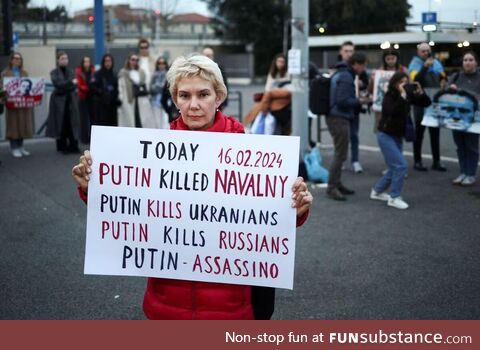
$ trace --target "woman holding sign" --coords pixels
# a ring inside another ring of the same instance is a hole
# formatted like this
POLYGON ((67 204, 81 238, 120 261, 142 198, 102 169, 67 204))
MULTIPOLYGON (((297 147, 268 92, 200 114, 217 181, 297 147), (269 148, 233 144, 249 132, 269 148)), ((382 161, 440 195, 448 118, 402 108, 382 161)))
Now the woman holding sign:
MULTIPOLYGON (((477 171, 479 156, 479 134, 467 132, 459 130, 452 130, 453 139, 457 147, 457 152, 460 169, 460 175, 451 181, 453 185, 470 186, 476 182, 475 176, 477 171)), ((474 95, 479 102, 480 94, 480 73, 478 70, 478 57, 474 51, 468 51, 463 54, 462 63, 463 70, 451 76, 449 80, 449 88, 455 90, 464 90, 474 95)))
MULTIPOLYGON (((205 282, 201 282, 156 278, 149 278, 143 305, 144 312, 149 319, 249 319, 270 318, 273 308, 268 312, 262 314, 262 310, 256 306, 255 291, 267 289, 263 287, 205 282)), ((227 96, 227 91, 217 64, 205 56, 195 55, 186 58, 181 56, 175 60, 167 75, 171 95, 180 112, 180 117, 170 124, 170 130, 188 130, 233 133, 245 133, 242 124, 234 118, 223 114, 218 108, 227 96)), ((313 199, 302 178, 297 178, 293 186, 293 201, 292 205, 297 211, 297 226, 301 225, 306 219, 313 199)), ((72 175, 78 184, 81 197, 86 201, 87 197, 88 184, 92 162, 90 154, 87 150, 80 158, 80 162, 72 170, 72 175)), ((262 300, 258 303, 263 307, 266 301, 262 300)))
MULTIPOLYGON (((33 108, 10 108, 6 107, 6 136, 10 142, 12 157, 19 158, 30 155, 30 153, 24 148, 23 144, 24 138, 31 138, 33 133, 33 108)), ((28 74, 23 68, 23 59, 20 53, 14 51, 10 56, 8 66, 1 72, 0 87, 1 91, 3 88, 4 78, 9 77, 14 77, 19 78, 28 76, 28 74)), ((23 80, 20 83, 19 90, 26 89, 22 86, 25 86, 23 80)), ((29 80, 31 87, 31 81, 29 80)))

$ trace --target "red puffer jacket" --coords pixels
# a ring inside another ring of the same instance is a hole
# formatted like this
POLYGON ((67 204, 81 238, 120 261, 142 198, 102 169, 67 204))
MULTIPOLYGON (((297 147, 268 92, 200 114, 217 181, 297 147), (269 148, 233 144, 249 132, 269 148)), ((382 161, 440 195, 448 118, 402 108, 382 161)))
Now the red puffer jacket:
MULTIPOLYGON (((225 319, 247 320, 253 319, 253 311, 251 303, 251 286, 204 282, 200 282, 155 278, 149 278, 143 304, 144 312, 149 319, 225 319)), ((214 123, 207 131, 213 132, 244 133, 243 125, 234 118, 225 115, 221 112, 217 112, 214 123)), ((189 130, 181 116, 170 124, 170 130, 189 130)))
MULTIPOLYGON (((147 288, 144 296, 143 309, 148 319, 160 319, 164 320, 177 319, 186 320, 190 319, 237 320, 250 320, 254 319, 251 297, 252 286, 204 282, 188 281, 159 278, 148 278, 147 288)), ((244 133, 243 125, 233 117, 226 116, 222 112, 217 112, 214 123, 207 131, 213 132, 244 133)), ((172 130, 189 130, 180 116, 169 125, 172 130)), ((308 212, 300 218, 296 218, 298 227, 306 220, 308 212)), ((79 189, 82 199, 86 200, 86 195, 79 189)))

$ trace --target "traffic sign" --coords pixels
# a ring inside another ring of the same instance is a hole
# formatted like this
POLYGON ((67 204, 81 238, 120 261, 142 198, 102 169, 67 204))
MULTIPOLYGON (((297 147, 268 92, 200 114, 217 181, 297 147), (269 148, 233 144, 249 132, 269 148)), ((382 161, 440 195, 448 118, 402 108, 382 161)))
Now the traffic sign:
POLYGON ((437 22, 437 13, 435 12, 423 12, 422 15, 422 24, 436 24, 437 22))

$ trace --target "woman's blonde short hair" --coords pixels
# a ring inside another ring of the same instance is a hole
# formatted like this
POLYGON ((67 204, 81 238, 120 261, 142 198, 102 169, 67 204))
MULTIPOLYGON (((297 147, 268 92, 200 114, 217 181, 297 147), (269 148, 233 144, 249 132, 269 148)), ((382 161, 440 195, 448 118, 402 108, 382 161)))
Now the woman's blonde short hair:
POLYGON ((207 57, 199 54, 193 54, 186 57, 185 56, 181 56, 175 59, 167 73, 167 79, 169 86, 169 90, 175 103, 178 90, 178 85, 179 81, 185 78, 189 78, 198 77, 212 83, 217 97, 221 99, 222 103, 226 98, 228 93, 220 70, 217 64, 207 57))

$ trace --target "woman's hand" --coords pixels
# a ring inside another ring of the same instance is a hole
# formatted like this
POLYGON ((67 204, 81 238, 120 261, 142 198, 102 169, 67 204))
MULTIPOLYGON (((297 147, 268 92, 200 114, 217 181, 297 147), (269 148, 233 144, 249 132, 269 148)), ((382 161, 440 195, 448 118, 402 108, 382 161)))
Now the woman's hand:
POLYGON ((89 150, 86 150, 79 160, 79 163, 72 168, 72 175, 74 179, 80 187, 84 193, 88 193, 88 183, 90 179, 92 160, 89 150))
POLYGON ((292 207, 297 209, 297 217, 300 217, 308 211, 313 201, 313 196, 308 190, 306 183, 302 177, 297 177, 292 187, 292 193, 293 191, 292 198, 293 200, 292 207))
POLYGON ((458 90, 458 86, 456 84, 452 84, 448 86, 448 88, 454 90, 458 90))
POLYGON ((423 94, 423 90, 420 83, 416 81, 415 81, 412 83, 416 85, 415 93, 418 94, 423 94))

